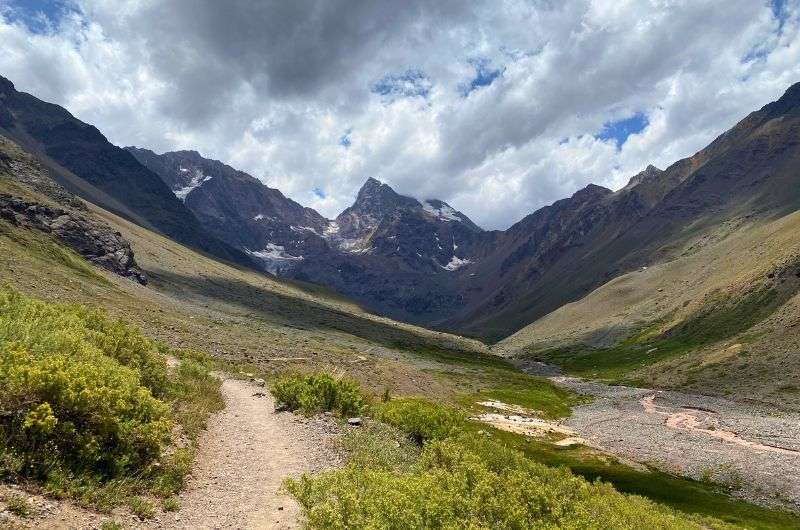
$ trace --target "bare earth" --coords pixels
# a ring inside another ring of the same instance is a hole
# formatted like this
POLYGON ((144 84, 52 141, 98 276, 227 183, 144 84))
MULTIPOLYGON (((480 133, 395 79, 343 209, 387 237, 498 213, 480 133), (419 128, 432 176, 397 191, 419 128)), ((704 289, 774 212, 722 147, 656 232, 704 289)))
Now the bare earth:
POLYGON ((532 363, 524 368, 530 373, 547 376, 558 384, 594 398, 591 403, 575 407, 571 416, 562 423, 591 445, 626 459, 646 464, 665 471, 698 479, 708 479, 730 486, 733 494, 761 504, 784 507, 800 512, 800 414, 758 409, 751 405, 720 398, 682 393, 621 386, 613 386, 556 375, 550 367, 532 363))
MULTIPOLYGON (((155 519, 141 521, 131 515, 120 512, 110 516, 95 514, 68 504, 31 497, 34 506, 41 506, 31 519, 13 521, 25 527, 55 529, 98 528, 103 521, 113 518, 126 528, 225 529, 282 529, 299 527, 300 509, 296 502, 280 489, 286 477, 315 472, 337 465, 339 461, 334 442, 339 428, 335 421, 324 416, 308 419, 288 413, 274 413, 274 399, 266 390, 246 381, 226 378, 222 384, 227 407, 211 419, 207 431, 201 436, 195 467, 184 492, 179 496, 180 510, 173 513, 159 512, 155 519)), ((0 513, 0 528, 12 521, 8 513, 0 513)), ((7 495, 11 490, 4 487, 0 495, 7 495)))

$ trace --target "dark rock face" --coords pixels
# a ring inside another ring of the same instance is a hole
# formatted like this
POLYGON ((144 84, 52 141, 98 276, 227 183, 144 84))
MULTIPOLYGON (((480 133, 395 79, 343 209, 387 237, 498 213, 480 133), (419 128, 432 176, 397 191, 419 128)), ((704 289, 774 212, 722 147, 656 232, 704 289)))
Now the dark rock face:
POLYGON ((172 152, 159 155, 145 149, 127 147, 126 149, 167 183, 175 195, 191 210, 206 231, 251 256, 266 270, 275 274, 285 274, 303 260, 315 258, 327 252, 328 247, 322 235, 330 223, 313 209, 304 207, 284 196, 280 191, 266 186, 257 179, 218 161, 203 158, 195 151, 172 152))
POLYGON ((138 267, 129 244, 119 233, 113 231, 107 226, 80 213, 27 201, 5 194, 0 194, 0 217, 14 225, 30 229, 36 229, 52 235, 64 244, 91 262, 118 275, 132 279, 144 285, 148 282, 146 276, 138 267))

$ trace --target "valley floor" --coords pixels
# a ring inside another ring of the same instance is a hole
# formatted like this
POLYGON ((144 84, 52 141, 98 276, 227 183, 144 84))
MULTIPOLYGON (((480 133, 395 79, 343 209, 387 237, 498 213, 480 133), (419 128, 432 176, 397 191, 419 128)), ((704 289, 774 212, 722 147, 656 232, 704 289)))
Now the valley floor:
POLYGON ((562 423, 590 445, 629 460, 645 464, 667 472, 700 480, 717 482, 728 487, 732 494, 763 505, 779 506, 800 512, 800 434, 800 414, 760 410, 750 405, 720 398, 623 386, 613 386, 560 375, 553 366, 530 362, 521 367, 529 373, 546 376, 557 384, 593 398, 591 402, 574 408, 572 415, 562 423))

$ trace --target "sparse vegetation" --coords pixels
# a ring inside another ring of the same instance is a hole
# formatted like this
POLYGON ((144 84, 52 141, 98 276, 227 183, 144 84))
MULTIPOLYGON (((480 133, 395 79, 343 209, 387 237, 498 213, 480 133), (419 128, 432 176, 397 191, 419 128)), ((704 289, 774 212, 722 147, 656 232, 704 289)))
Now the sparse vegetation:
POLYGON ((339 378, 323 373, 305 375, 301 374, 286 374, 279 377, 273 382, 271 390, 276 399, 287 406, 291 410, 298 410, 307 415, 321 412, 332 411, 344 416, 348 416, 360 414, 366 406, 366 401, 356 382, 345 378, 339 378))
POLYGON ((132 497, 128 499, 128 505, 132 513, 142 519, 152 519, 155 515, 155 506, 149 501, 140 497, 132 497))
POLYGON ((744 332, 771 314, 795 292, 790 290, 778 290, 766 287, 758 287, 746 292, 733 294, 716 293, 709 296, 701 309, 690 315, 681 322, 663 333, 658 332, 661 323, 656 323, 645 328, 609 348, 589 348, 581 346, 567 347, 532 353, 531 357, 557 364, 570 373, 581 376, 611 381, 625 381, 628 374, 644 366, 675 357, 744 332))
POLYGON ((18 495, 14 495, 5 499, 6 507, 9 512, 19 517, 29 517, 33 512, 31 505, 23 496, 18 495))

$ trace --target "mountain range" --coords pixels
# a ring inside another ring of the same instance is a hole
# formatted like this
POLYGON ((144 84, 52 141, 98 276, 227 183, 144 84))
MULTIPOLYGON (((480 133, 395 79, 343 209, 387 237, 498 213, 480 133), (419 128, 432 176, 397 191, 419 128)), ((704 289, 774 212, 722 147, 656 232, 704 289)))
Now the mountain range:
POLYGON ((504 231, 486 231, 441 200, 405 197, 375 178, 366 179, 353 204, 332 220, 295 202, 246 173, 189 150, 159 154, 137 147, 118 148, 109 143, 97 129, 76 119, 64 109, 15 90, 11 82, 0 77, 0 131, 38 157, 61 185, 83 198, 139 224, 216 257, 285 278, 319 284, 355 300, 372 311, 395 318, 494 341, 507 336, 623 274, 678 258, 695 242, 721 236, 720 227, 771 220, 800 208, 799 166, 800 84, 793 86, 778 100, 752 113, 699 152, 662 170, 650 165, 617 192, 592 184, 568 197, 534 212, 504 231))

